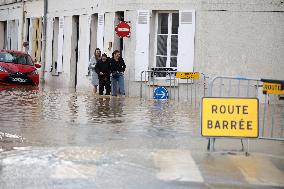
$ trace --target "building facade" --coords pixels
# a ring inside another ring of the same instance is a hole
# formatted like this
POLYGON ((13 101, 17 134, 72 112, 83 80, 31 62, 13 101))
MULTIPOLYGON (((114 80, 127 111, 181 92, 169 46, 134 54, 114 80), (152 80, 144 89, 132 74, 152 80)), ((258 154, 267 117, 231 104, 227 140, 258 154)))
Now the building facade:
MULTIPOLYGON (((15 1, 4 0, 0 6, 0 48, 17 49, 22 50, 22 41, 28 41, 30 45, 30 53, 37 61, 41 62, 42 53, 45 54, 44 78, 47 83, 69 87, 86 88, 90 87, 88 67, 89 60, 97 46, 108 54, 117 49, 121 50, 127 66, 125 77, 127 92, 128 96, 138 96, 141 79, 141 71, 157 68, 164 68, 182 71, 195 71, 204 73, 211 78, 217 75, 226 75, 270 78, 277 79, 284 79, 284 0, 180 0, 176 1, 170 0, 115 0, 86 0, 82 1, 76 0, 48 0, 47 12, 46 45, 46 51, 42 52, 42 23, 44 12, 44 0, 38 0, 15 1), (121 39, 116 34, 114 28, 120 21, 128 22, 131 27, 131 37, 121 39)), ((167 80, 161 76, 159 82, 166 86, 167 80)))

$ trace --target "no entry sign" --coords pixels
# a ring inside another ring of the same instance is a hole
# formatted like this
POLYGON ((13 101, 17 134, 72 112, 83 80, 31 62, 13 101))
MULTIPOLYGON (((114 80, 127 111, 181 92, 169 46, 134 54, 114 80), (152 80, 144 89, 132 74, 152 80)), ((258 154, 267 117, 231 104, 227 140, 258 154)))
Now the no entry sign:
POLYGON ((116 34, 121 38, 126 37, 130 37, 131 29, 131 28, 128 23, 124 22, 120 22, 115 28, 116 34))
POLYGON ((207 137, 234 137, 253 138, 257 138, 259 129, 258 120, 258 98, 221 98, 207 97, 202 99, 201 130, 202 136, 207 137))

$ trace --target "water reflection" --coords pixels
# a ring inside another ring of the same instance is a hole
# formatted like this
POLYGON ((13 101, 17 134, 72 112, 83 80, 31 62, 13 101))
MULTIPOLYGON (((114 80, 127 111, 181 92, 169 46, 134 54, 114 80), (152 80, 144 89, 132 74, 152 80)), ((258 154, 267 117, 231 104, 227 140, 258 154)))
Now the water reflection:
POLYGON ((110 99, 109 97, 103 98, 102 97, 97 99, 98 103, 97 106, 97 110, 96 112, 99 118, 102 117, 109 117, 110 115, 110 99))
POLYGON ((189 138, 191 137, 200 138, 199 115, 199 111, 197 110, 188 103, 179 103, 172 101, 158 101, 144 100, 137 98, 133 98, 102 96, 93 95, 91 91, 73 91, 61 89, 33 88, 1 88, 0 89, 0 132, 18 136, 25 139, 23 140, 4 138, 0 139, 0 147, 17 146, 22 146, 33 145, 37 146, 94 145, 100 145, 113 140, 119 141, 123 143, 125 139, 128 145, 139 146, 147 141, 148 145, 158 142, 165 145, 175 146, 183 143, 183 137, 189 138))
POLYGON ((78 109, 79 107, 77 103, 78 98, 77 95, 73 94, 74 95, 70 95, 68 102, 68 104, 70 115, 70 122, 75 122, 78 116, 78 109))

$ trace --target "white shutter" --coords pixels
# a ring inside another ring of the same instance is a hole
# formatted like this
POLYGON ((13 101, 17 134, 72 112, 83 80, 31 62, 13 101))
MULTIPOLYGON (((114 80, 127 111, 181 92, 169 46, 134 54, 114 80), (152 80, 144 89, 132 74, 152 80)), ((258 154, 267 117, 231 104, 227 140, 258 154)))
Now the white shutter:
POLYGON ((88 75, 88 71, 89 55, 90 34, 90 20, 89 22, 90 16, 88 15, 82 15, 80 16, 79 25, 79 37, 78 46, 79 50, 78 65, 78 73, 80 73, 80 77, 84 75, 88 75))
POLYGON ((46 44, 46 59, 45 64, 46 62, 45 71, 49 72, 51 71, 52 59, 53 50, 52 46, 53 34, 53 18, 47 18, 47 28, 46 32, 47 30, 46 37, 47 35, 46 44))
POLYGON ((32 38, 33 34, 33 20, 31 17, 30 21, 29 30, 28 28, 29 35, 29 39, 28 44, 29 42, 29 47, 28 54, 32 55, 32 51, 33 47, 32 42, 33 42, 32 38))
POLYGON ((195 28, 195 10, 189 10, 187 11, 179 11, 179 22, 178 43, 178 52, 177 65, 177 69, 178 71, 187 72, 192 72, 193 70, 194 56, 194 48, 195 28))
POLYGON ((104 18, 104 13, 99 13, 98 16, 98 21, 97 36, 97 48, 101 48, 100 49, 103 53, 104 49, 104 21, 105 23, 104 18))
POLYGON ((11 21, 8 20, 7 23, 7 49, 10 50, 11 50, 11 21))
POLYGON ((91 32, 91 15, 87 15, 87 27, 86 38, 85 51, 86 49, 84 56, 86 57, 85 66, 84 74, 87 76, 89 73, 89 68, 88 70, 89 65, 90 55, 90 48, 91 32))
POLYGON ((58 48, 57 65, 57 72, 62 72, 63 68, 63 47, 64 31, 64 17, 59 17, 59 24, 58 41, 58 48))
MULTIPOLYGON (((136 42, 135 61, 135 81, 141 81, 141 72, 147 70, 148 70, 149 60, 149 39, 150 25, 149 20, 150 16, 150 12, 147 10, 139 10, 138 12, 138 16, 136 26, 136 42)), ((144 77, 142 77, 143 81, 144 77)))

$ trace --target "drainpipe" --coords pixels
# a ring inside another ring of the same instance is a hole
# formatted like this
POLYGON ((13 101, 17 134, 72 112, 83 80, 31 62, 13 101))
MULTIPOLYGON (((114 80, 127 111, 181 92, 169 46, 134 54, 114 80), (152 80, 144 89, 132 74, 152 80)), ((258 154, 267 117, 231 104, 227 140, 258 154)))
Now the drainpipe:
POLYGON ((44 0, 44 9, 43 26, 43 30, 42 47, 42 60, 41 77, 41 82, 44 83, 45 79, 45 74, 46 58, 46 35, 47 31, 46 33, 47 25, 47 18, 48 4, 48 0, 44 0))

